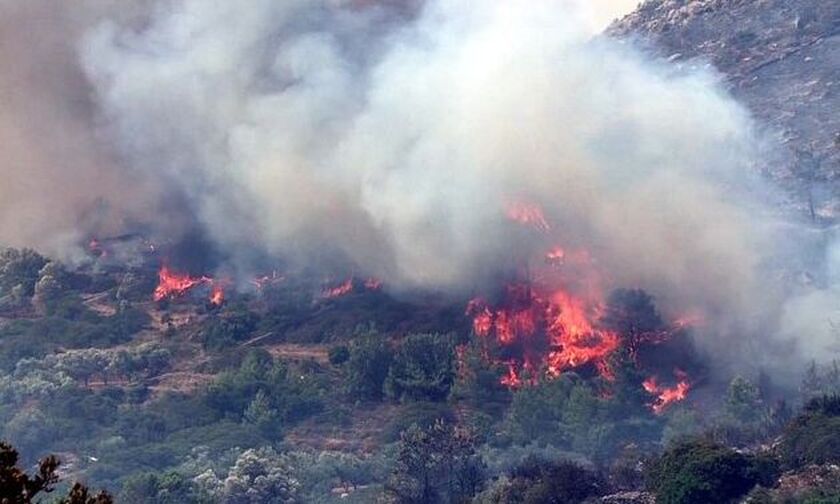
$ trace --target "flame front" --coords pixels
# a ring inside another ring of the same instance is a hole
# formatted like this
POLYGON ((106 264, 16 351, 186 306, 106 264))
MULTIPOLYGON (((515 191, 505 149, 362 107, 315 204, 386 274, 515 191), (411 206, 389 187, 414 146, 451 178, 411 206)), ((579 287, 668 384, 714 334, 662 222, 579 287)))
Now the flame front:
POLYGON ((322 297, 326 299, 332 299, 348 295, 358 288, 359 290, 363 289, 367 291, 377 291, 382 289, 382 281, 374 277, 369 277, 362 281, 357 281, 352 275, 340 284, 326 287, 322 292, 322 297))
POLYGON ((521 383, 520 371, 534 372, 543 368, 551 376, 559 376, 562 372, 588 364, 594 364, 602 376, 608 379, 612 377, 607 360, 619 346, 621 340, 616 333, 595 327, 589 318, 600 309, 560 289, 543 294, 542 289, 532 285, 519 284, 509 286, 502 307, 493 308, 480 298, 473 299, 468 305, 467 314, 471 317, 474 334, 484 338, 493 336, 501 347, 509 349, 519 348, 519 356, 507 359, 508 375, 501 381, 508 385, 515 386, 521 383))
POLYGON ((154 292, 153 297, 155 301, 159 301, 182 296, 187 292, 196 286, 209 281, 208 277, 193 277, 187 274, 182 274, 172 271, 168 266, 164 265, 160 269, 158 274, 159 278, 159 282, 154 292))
MULTIPOLYGON (((609 383, 616 379, 611 364, 613 354, 624 348, 638 367, 637 353, 639 344, 654 345, 663 343, 671 338, 676 331, 695 324, 699 317, 682 317, 666 329, 643 334, 621 334, 604 318, 605 306, 602 280, 596 259, 585 248, 569 248, 549 242, 537 261, 521 257, 525 280, 508 285, 500 299, 491 304, 480 296, 467 303, 466 314, 471 318, 473 332, 484 341, 493 341, 498 349, 491 358, 488 345, 484 346, 483 356, 504 364, 507 369, 499 382, 513 388, 535 383, 540 377, 555 378, 566 372, 586 366, 609 383)), ((541 208, 533 203, 505 204, 505 214, 512 222, 536 233, 537 240, 544 244, 551 238, 552 228, 541 208)), ((680 371, 678 383, 672 387, 660 387, 653 377, 645 381, 643 387, 657 398, 651 407, 658 415, 671 403, 685 399, 690 388, 687 376, 680 371)))

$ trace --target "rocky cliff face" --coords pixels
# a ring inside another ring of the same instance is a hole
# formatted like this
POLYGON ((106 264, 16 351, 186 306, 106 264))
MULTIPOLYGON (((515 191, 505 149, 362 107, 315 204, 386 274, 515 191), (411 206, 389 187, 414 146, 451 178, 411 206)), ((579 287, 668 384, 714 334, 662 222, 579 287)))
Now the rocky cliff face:
POLYGON ((725 76, 733 94, 749 107, 780 149, 779 160, 767 169, 789 189, 802 208, 818 220, 834 220, 840 200, 840 0, 647 0, 636 11, 609 27, 608 33, 619 37, 638 36, 650 42, 652 48, 664 57, 677 61, 709 61, 725 76))

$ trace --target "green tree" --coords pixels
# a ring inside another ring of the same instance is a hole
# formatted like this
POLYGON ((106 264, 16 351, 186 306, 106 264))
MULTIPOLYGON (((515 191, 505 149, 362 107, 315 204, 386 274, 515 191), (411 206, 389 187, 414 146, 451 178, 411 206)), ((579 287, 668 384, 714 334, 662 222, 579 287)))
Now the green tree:
POLYGON ((639 289, 616 289, 608 296, 605 312, 600 322, 603 326, 619 333, 632 343, 637 342, 643 335, 658 331, 663 328, 663 322, 655 306, 653 297, 643 290, 639 289))
POLYGON ((31 249, 21 249, 7 248, 0 251, 0 296, 10 293, 15 288, 19 289, 19 296, 30 298, 34 293, 35 285, 38 280, 40 271, 47 263, 47 259, 31 249))
POLYGON ((162 474, 152 473, 144 473, 132 476, 126 479, 119 495, 119 502, 126 504, 187 504, 199 502, 196 486, 191 480, 182 474, 173 471, 162 474))
POLYGON ((568 461, 549 462, 530 456, 513 470, 509 478, 504 479, 493 488, 476 499, 478 504, 577 504, 592 496, 597 495, 604 486, 603 481, 594 473, 575 463, 568 461))
POLYGON ((725 408, 727 413, 735 419, 741 422, 746 423, 755 422, 763 419, 766 415, 766 408, 763 401, 758 387, 748 380, 740 376, 736 376, 731 382, 728 389, 725 408))
POLYGON ((383 397, 383 386, 388 375, 392 359, 392 352, 384 338, 377 331, 369 331, 355 338, 350 347, 350 355, 345 367, 347 375, 347 390, 350 396, 358 399, 379 400, 383 397))
POLYGON ((451 336, 436 334, 416 334, 406 337, 397 350, 385 383, 385 388, 389 396, 398 399, 441 401, 446 399, 455 379, 454 358, 454 349, 451 336))
POLYGON ((329 361, 332 365, 337 366, 345 363, 350 357, 350 353, 348 347, 345 345, 338 345, 330 348, 328 352, 328 357, 329 361))
POLYGON ((831 396, 823 396, 813 399, 807 403, 802 414, 796 417, 786 428, 782 440, 781 451, 783 460, 787 466, 794 468, 809 464, 840 463, 840 394, 831 396))
MULTIPOLYGON (((54 456, 49 456, 41 460, 38 464, 37 474, 30 476, 17 467, 19 456, 18 452, 10 445, 4 442, 0 442, 0 502, 7 504, 31 504, 40 494, 52 492, 59 481, 58 468, 61 462, 54 456)), ((103 490, 95 495, 90 495, 88 488, 76 482, 70 490, 67 496, 58 500, 59 504, 112 504, 112 498, 103 490)))
POLYGON ((456 347, 457 363, 457 374, 455 383, 451 394, 455 400, 467 402, 471 407, 493 415, 500 416, 509 404, 512 395, 510 390, 500 382, 505 372, 505 366, 486 358, 482 351, 481 343, 475 336, 466 346, 456 347))
POLYGON ((556 379, 543 381, 534 386, 523 387, 515 391, 508 412, 507 422, 516 440, 525 443, 532 441, 551 442, 555 444, 563 444, 565 440, 561 431, 563 424, 570 420, 577 421, 588 423, 591 418, 589 411, 584 412, 578 409, 566 408, 576 381, 573 375, 564 375, 556 379))
POLYGON ((281 428, 281 424, 278 412, 274 409, 268 396, 263 390, 259 390, 254 398, 244 412, 243 417, 244 421, 257 427, 262 433, 268 437, 276 437, 281 428))
POLYGON ((483 463, 475 450, 475 439, 470 431, 439 420, 429 427, 423 428, 416 425, 410 427, 402 434, 393 471, 386 485, 386 497, 389 501, 402 504, 424 504, 465 502, 479 490, 483 480, 483 463))
POLYGON ((705 440, 681 441, 671 447, 650 467, 647 477, 649 488, 655 493, 657 504, 699 504, 732 502, 745 494, 758 484, 769 484, 775 479, 776 471, 772 463, 763 459, 742 454, 724 446, 705 440))

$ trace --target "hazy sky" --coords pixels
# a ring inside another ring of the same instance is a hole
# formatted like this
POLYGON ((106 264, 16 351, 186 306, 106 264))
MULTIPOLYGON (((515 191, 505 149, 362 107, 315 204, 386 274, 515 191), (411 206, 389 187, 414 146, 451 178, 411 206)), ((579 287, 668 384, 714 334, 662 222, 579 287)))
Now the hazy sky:
POLYGON ((588 0, 592 13, 593 27, 599 30, 604 28, 614 19, 630 13, 638 4, 640 0, 588 0))

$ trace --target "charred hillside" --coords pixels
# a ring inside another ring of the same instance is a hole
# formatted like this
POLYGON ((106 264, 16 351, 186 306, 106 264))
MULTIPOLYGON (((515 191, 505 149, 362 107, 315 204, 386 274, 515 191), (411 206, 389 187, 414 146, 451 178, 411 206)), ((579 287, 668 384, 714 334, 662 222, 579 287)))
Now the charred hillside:
POLYGON ((651 43, 651 48, 669 60, 700 65, 709 62, 723 73, 730 91, 748 107, 770 133, 782 162, 770 170, 773 176, 783 181, 798 194, 800 202, 813 202, 817 216, 834 219, 840 172, 840 54, 840 2, 816 0, 649 0, 640 5, 636 11, 613 24, 607 32, 616 37, 640 37, 651 43))

